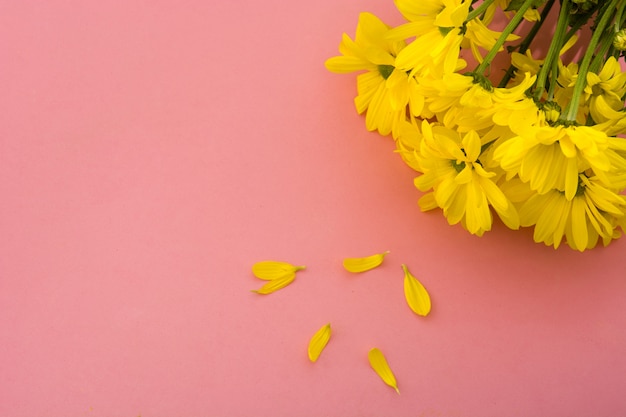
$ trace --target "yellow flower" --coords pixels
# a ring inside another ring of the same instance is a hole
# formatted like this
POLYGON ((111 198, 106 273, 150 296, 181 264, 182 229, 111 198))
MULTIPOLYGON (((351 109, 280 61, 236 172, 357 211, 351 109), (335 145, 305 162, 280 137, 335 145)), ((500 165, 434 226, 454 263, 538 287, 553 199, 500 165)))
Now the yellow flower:
POLYGON ((540 127, 529 127, 518 133, 519 135, 501 143, 494 153, 494 158, 500 162, 501 166, 507 173, 508 179, 518 174, 523 182, 528 182, 531 188, 540 194, 544 194, 553 189, 564 191, 566 198, 571 200, 574 196, 578 187, 578 181, 579 173, 590 169, 608 185, 607 173, 611 168, 611 163, 606 151, 609 146, 609 139, 605 133, 592 127, 586 126, 542 126, 540 127))
POLYGON ((331 336, 331 329, 330 322, 320 328, 312 337, 309 343, 308 350, 308 356, 311 362, 316 362, 324 348, 325 348, 331 336))
POLYGON ((613 45, 617 50, 622 51, 626 51, 626 29, 622 29, 616 33, 613 40, 613 45))
POLYGON ((375 268, 381 265, 383 261, 385 256, 390 252, 388 251, 382 253, 360 258, 347 258, 343 260, 343 265, 346 270, 350 272, 357 273, 364 272, 375 268))
POLYGON ((389 27, 373 14, 361 12, 354 41, 345 33, 339 48, 342 55, 328 59, 325 64, 328 70, 338 73, 346 73, 358 71, 367 71, 357 76, 357 88, 358 94, 355 100, 356 109, 361 114, 367 111, 366 116, 366 126, 369 131, 377 130, 383 135, 389 135, 398 123, 406 117, 406 107, 410 102, 412 111, 419 114, 423 105, 423 99, 420 95, 416 80, 405 72, 396 69, 396 57, 406 44, 402 41, 385 39, 385 35, 389 31, 389 27))
POLYGON ((491 229, 492 219, 490 207, 494 208, 497 214, 508 227, 516 230, 519 226, 519 218, 514 206, 510 203, 494 181, 496 173, 487 171, 479 159, 482 145, 479 135, 473 130, 462 136, 454 130, 439 126, 432 126, 424 120, 422 127, 423 139, 421 145, 421 165, 425 173, 415 179, 415 186, 422 191, 433 190, 431 194, 426 194, 419 202, 423 210, 441 207, 450 225, 460 223, 470 232, 479 236, 491 229))
POLYGON ((511 52, 511 62, 514 67, 518 70, 515 75, 514 82, 515 82, 519 79, 518 74, 530 73, 532 75, 538 74, 540 69, 543 64, 543 60, 533 58, 532 53, 529 48, 524 54, 517 52, 511 52))
POLYGON ((415 171, 422 172, 419 160, 419 149, 421 141, 421 133, 417 125, 408 121, 402 121, 398 127, 396 138, 396 150, 400 155, 405 163, 415 171))
MULTIPOLYGON (((559 59, 558 66, 558 73, 557 82, 554 95, 554 99, 562 109, 566 109, 569 103, 573 99, 574 86, 578 77, 578 65, 572 62, 565 67, 559 59)), ((582 125, 586 124, 586 106, 585 97, 582 97, 578 110, 576 118, 576 122, 582 125)))
POLYGON ((386 384, 395 389, 398 394, 400 394, 395 376, 390 368, 386 359, 382 352, 377 348, 373 348, 368 352, 368 357, 370 364, 372 368, 386 384))
POLYGON ((452 73, 458 65, 460 47, 463 40, 463 27, 469 10, 470 2, 458 0, 424 0, 420 1, 402 0, 395 0, 398 9, 409 22, 393 29, 386 35, 390 39, 404 39, 415 38, 409 45, 400 52, 396 61, 396 66, 404 71, 410 71, 414 74, 429 68, 437 73, 452 73))
POLYGON ((619 63, 612 55, 605 63, 601 71, 597 74, 590 72, 587 73, 587 84, 584 90, 587 96, 589 111, 592 117, 597 123, 601 123, 616 117, 611 114, 623 109, 624 105, 622 98, 626 92, 626 72, 622 72, 619 63))
POLYGON ((562 192, 558 190, 551 190, 543 194, 536 194, 529 198, 520 208, 521 226, 534 226, 534 240, 558 248, 564 237, 569 246, 576 250, 581 251, 595 247, 599 239, 606 245, 613 239, 619 237, 620 233, 616 228, 620 223, 623 230, 626 210, 626 197, 606 187, 595 177, 588 177, 582 174, 578 177, 578 185, 574 198, 569 198, 562 192))
POLYGON ((305 266, 295 266, 286 262, 274 261, 264 261, 253 264, 252 271, 257 278, 268 281, 267 283, 258 290, 252 290, 259 294, 269 294, 283 288, 291 283, 295 280, 296 272, 305 269, 305 266))
POLYGON ((480 109, 475 109, 467 102, 466 107, 468 106, 466 119, 471 122, 473 114, 473 120, 486 119, 490 122, 488 126, 473 124, 474 129, 491 127, 491 121, 497 125, 514 128, 516 126, 530 126, 538 124, 543 120, 542 115, 534 101, 530 98, 526 96, 526 92, 534 83, 537 77, 527 72, 522 79, 521 78, 516 85, 505 87, 492 88, 490 93, 491 105, 480 109))

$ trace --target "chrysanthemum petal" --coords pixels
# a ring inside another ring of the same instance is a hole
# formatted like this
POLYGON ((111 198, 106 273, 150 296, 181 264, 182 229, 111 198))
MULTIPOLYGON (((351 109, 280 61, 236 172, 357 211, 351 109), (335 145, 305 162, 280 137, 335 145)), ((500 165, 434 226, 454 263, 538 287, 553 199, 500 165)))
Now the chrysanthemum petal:
POLYGON ((368 352, 368 357, 370 364, 372 368, 386 384, 395 389, 398 394, 400 394, 397 384, 396 379, 385 357, 381 351, 377 348, 373 348, 368 352))
POLYGON ((343 260, 343 265, 346 270, 354 273, 358 273, 370 270, 377 267, 383 263, 384 257, 390 252, 386 250, 386 252, 379 254, 372 255, 367 257, 357 258, 347 258, 343 260))
POLYGON ((403 263, 402 267, 404 271, 404 287, 405 297, 408 304, 412 311, 421 316, 425 316, 428 315, 431 309, 431 302, 429 294, 425 288, 409 271, 407 267, 403 263))
POLYGON ((277 279, 306 268, 303 266, 295 266, 287 262, 275 261, 262 261, 254 264, 252 268, 252 271, 255 277, 265 280, 272 280, 277 279))
POLYGON ((292 272, 275 279, 270 280, 263 286, 258 290, 253 290, 253 292, 264 295, 272 293, 283 288, 292 283, 295 279, 296 273, 292 272))
POLYGON ((311 362, 316 362, 324 348, 325 348, 330 338, 331 334, 331 327, 330 322, 322 327, 314 334, 309 343, 308 350, 308 356, 311 362))

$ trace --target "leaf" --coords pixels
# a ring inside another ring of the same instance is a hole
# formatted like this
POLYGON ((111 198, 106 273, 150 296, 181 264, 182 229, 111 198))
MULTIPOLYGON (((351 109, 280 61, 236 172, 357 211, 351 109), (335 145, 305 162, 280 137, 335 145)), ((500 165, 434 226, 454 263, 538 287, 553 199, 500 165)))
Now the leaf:
POLYGON ((386 384, 395 389, 398 394, 400 394, 397 384, 396 379, 392 371, 389 366, 385 357, 381 351, 377 348, 373 348, 368 352, 368 357, 370 364, 373 369, 386 384))
POLYGON ((308 348, 308 355, 311 362, 316 362, 320 355, 323 350, 327 344, 331 336, 331 329, 330 322, 317 331, 310 340, 308 348))
POLYGON ((287 274, 275 279, 270 280, 263 286, 258 290, 252 290, 252 292, 265 295, 272 293, 278 290, 283 288, 292 283, 295 279, 295 272, 290 272, 292 273, 287 274))
POLYGON ((367 257, 359 258, 347 258, 343 260, 343 265, 346 270, 354 273, 358 273, 370 270, 377 267, 383 263, 384 257, 390 252, 386 250, 386 252, 379 254, 372 255, 367 257))
POLYGON ((286 262, 274 261, 262 261, 254 264, 252 268, 252 272, 258 279, 269 280, 277 279, 303 269, 305 269, 305 266, 295 266, 286 262))
POLYGON ((412 311, 419 315, 424 316, 428 315, 431 309, 431 302, 429 294, 425 288, 409 271, 407 267, 403 263, 402 267, 405 275, 404 280, 404 287, 405 297, 408 304, 412 311))

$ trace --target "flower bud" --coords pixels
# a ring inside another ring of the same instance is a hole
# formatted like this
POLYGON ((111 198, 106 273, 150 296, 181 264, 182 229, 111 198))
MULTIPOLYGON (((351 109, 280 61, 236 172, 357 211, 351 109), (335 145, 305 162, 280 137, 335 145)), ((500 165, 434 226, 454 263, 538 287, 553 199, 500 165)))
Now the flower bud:
POLYGON ((622 29, 616 33, 613 40, 613 45, 617 50, 624 51, 626 50, 626 29, 622 29))

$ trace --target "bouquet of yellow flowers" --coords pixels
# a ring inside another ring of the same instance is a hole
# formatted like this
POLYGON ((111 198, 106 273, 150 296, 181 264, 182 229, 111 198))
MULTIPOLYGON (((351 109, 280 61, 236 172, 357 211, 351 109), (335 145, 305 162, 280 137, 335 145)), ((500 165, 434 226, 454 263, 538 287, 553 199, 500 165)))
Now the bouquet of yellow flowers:
POLYGON ((626 132, 626 74, 618 64, 626 49, 626 0, 467 0, 395 0, 395 5, 407 22, 396 27, 388 26, 371 13, 360 14, 354 39, 344 33, 339 49, 341 55, 326 60, 327 69, 338 74, 359 71, 355 103, 358 113, 365 113, 366 129, 392 136, 404 161, 419 174, 414 185, 425 194, 418 201, 423 211, 440 208, 450 224, 461 224, 468 232, 480 236, 491 229, 494 212, 508 228, 534 227, 534 240, 558 248, 562 242, 579 251, 595 247, 599 241, 606 245, 626 230, 626 139, 619 137, 626 132), (539 56, 539 37, 551 40, 546 52, 539 56), (556 25, 543 24, 556 16, 556 25), (495 69, 495 62, 506 64, 502 69, 495 69), (497 29, 494 22, 506 22, 497 29))

